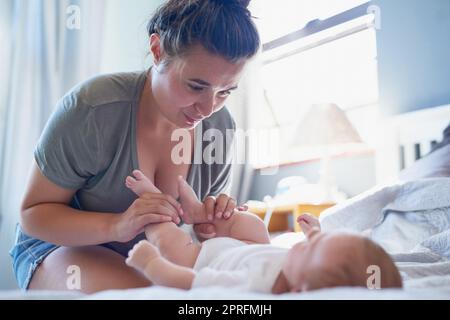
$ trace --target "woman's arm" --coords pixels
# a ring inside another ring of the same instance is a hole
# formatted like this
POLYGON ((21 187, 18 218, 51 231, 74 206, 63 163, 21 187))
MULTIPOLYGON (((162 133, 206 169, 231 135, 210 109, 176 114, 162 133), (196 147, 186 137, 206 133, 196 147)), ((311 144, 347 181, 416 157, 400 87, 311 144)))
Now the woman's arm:
POLYGON ((35 162, 33 166, 30 179, 21 207, 21 225, 25 233, 33 237, 56 244, 66 246, 77 246, 98 244, 115 240, 112 225, 113 227, 114 214, 109 214, 83 211, 74 209, 68 206, 76 191, 59 187, 43 176, 35 162))
POLYGON ((62 188, 53 183, 45 177, 34 162, 30 179, 21 207, 21 225, 25 233, 33 237, 59 245, 68 246, 77 246, 92 245, 114 241, 126 242, 132 239, 143 230, 144 226, 151 223, 170 221, 177 215, 176 210, 166 203, 165 199, 137 199, 124 214, 82 211, 74 209, 68 205, 76 191, 62 188), (156 205, 157 201, 166 204, 160 206, 156 205))

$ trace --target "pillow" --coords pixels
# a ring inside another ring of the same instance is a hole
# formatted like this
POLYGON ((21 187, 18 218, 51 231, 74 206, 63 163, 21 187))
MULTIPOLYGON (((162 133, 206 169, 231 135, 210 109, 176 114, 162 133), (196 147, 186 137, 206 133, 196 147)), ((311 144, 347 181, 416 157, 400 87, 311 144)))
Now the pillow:
POLYGON ((440 177, 450 177, 450 143, 432 152, 417 161, 409 167, 403 170, 399 174, 399 179, 402 181, 408 181, 415 180, 423 178, 440 177))
POLYGON ((443 134, 443 140, 432 148, 432 151, 429 153, 431 153, 449 144, 450 144, 450 124, 444 129, 443 134))

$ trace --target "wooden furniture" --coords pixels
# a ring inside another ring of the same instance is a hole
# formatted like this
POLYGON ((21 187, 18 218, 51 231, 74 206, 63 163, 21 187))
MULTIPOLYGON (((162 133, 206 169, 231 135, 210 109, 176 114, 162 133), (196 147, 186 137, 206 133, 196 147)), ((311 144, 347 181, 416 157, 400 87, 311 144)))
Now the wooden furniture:
MULTIPOLYGON (((293 227, 293 231, 298 232, 302 231, 296 222, 297 217, 304 213, 310 213, 318 217, 322 211, 336 204, 333 203, 315 204, 303 203, 295 203, 297 204, 285 205, 279 206, 274 208, 270 222, 268 228, 269 232, 275 232, 290 231, 290 225, 289 220, 291 219, 292 223, 291 228, 293 227)), ((251 208, 250 206, 249 211, 257 215, 262 219, 264 219, 266 212, 266 208, 251 208)))

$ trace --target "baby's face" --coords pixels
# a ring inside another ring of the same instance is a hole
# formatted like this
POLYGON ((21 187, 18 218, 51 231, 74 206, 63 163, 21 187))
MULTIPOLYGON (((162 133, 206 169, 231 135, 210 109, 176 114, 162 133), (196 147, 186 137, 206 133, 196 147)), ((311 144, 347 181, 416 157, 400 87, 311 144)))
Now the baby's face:
POLYGON ((345 269, 336 267, 346 264, 350 261, 353 268, 364 268, 364 262, 361 258, 363 249, 358 246, 355 242, 356 237, 352 235, 336 233, 322 233, 318 230, 312 230, 308 236, 308 240, 297 244, 290 249, 286 257, 282 270, 287 281, 289 289, 294 292, 310 290, 318 287, 347 285, 345 269))

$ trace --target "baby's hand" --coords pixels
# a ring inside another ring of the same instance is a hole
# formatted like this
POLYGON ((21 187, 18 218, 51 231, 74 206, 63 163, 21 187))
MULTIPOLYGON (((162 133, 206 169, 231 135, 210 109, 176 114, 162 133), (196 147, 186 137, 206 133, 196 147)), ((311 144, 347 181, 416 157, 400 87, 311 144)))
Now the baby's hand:
POLYGON ((129 252, 128 257, 125 261, 127 265, 136 269, 144 273, 145 268, 150 261, 161 256, 158 248, 146 240, 142 240, 136 244, 129 252))
POLYGON ((304 213, 297 218, 297 221, 302 229, 305 235, 308 235, 313 228, 315 228, 319 230, 321 229, 319 221, 317 217, 312 215, 308 213, 304 213))

